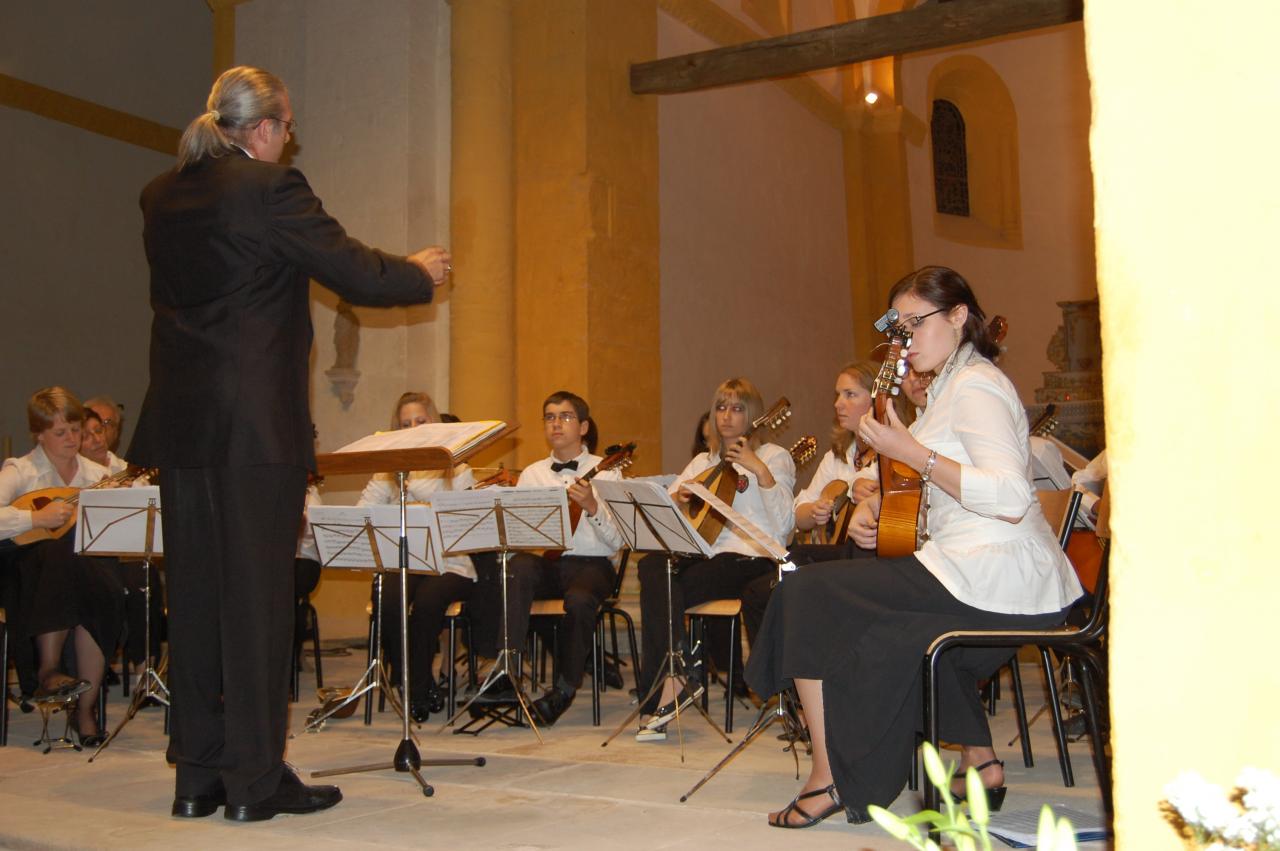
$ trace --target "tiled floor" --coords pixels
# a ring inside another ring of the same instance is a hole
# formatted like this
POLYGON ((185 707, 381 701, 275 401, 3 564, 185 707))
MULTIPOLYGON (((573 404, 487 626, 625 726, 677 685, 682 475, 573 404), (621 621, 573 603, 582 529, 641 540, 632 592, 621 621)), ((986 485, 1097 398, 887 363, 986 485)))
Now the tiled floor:
MULTIPOLYGON (((417 731, 423 758, 479 754, 488 758, 485 767, 426 767, 423 772, 436 789, 433 798, 423 797, 411 777, 388 770, 336 778, 346 797, 339 807, 317 814, 253 824, 231 824, 219 816, 185 821, 169 817, 174 774, 165 762, 161 710, 145 709, 94 763, 70 750, 43 755, 29 743, 39 735, 39 717, 12 710, 9 747, 0 750, 0 848, 250 848, 409 847, 527 849, 608 847, 624 849, 709 848, 901 848, 875 825, 854 826, 832 819, 814 829, 786 834, 766 826, 763 813, 786 803, 797 788, 794 762, 770 730, 685 804, 678 798, 730 749, 696 715, 687 719, 684 762, 674 735, 666 743, 637 743, 626 731, 605 749, 600 744, 629 711, 628 697, 614 690, 605 695, 603 727, 591 727, 588 691, 539 744, 530 729, 492 727, 477 738, 437 732, 438 722, 417 731)), ((1006 761, 1010 790, 1004 811, 1035 810, 1044 802, 1092 814, 1101 808, 1086 741, 1070 746, 1078 786, 1063 788, 1046 716, 1032 727, 1036 767, 1024 769, 1016 747, 1002 747, 1014 734, 1014 712, 1006 701, 993 721, 993 733, 1006 761)), ((401 735, 398 717, 387 711, 365 728, 359 714, 290 740, 288 759, 303 772, 391 760, 401 735)), ((360 673, 360 655, 325 660, 327 683, 348 683, 360 673)), ((917 794, 905 790, 892 809, 905 814, 919 808, 917 794)), ((294 730, 299 730, 315 702, 309 695, 293 709, 294 730)), ((740 708, 734 743, 745 733, 756 713, 740 708)), ((110 723, 116 723, 125 705, 114 689, 110 723)), ((1028 688, 1040 681, 1035 667, 1023 667, 1028 688)), ((712 701, 712 716, 722 718, 724 704, 712 701)))

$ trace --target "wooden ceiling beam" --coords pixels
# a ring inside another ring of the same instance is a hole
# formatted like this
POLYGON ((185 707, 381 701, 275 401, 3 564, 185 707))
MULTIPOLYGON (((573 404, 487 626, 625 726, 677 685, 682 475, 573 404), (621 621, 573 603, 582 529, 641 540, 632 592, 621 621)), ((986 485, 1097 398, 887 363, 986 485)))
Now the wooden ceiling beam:
POLYGON ((670 94, 797 74, 884 57, 955 45, 1082 20, 1084 0, 954 0, 922 4, 906 11, 881 15, 807 31, 631 65, 631 90, 637 94, 670 94))

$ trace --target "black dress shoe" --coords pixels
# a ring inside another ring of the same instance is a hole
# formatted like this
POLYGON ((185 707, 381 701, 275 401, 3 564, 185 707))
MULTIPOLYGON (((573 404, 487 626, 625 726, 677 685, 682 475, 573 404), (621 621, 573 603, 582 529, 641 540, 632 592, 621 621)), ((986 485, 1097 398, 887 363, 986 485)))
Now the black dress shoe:
POLYGON ((307 786, 291 770, 287 768, 274 795, 253 804, 227 804, 223 816, 229 820, 245 822, 268 820, 279 814, 307 814, 332 807, 342 800, 342 795, 338 787, 330 785, 307 786))
POLYGON ((557 687, 552 687, 541 697, 532 703, 533 713, 544 726, 552 726, 563 714, 573 702, 574 694, 568 693, 557 687))
POLYGON ((221 783, 212 791, 203 795, 175 796, 171 811, 173 816, 184 818, 197 818, 206 817, 214 813, 221 806, 226 805, 226 793, 221 783))

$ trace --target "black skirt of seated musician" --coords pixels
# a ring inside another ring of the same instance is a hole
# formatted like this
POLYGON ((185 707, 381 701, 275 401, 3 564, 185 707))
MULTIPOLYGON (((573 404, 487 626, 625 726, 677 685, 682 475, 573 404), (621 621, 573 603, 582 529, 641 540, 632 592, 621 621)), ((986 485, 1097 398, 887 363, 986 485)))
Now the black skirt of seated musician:
MULTIPOLYGON (((771 595, 778 582, 776 571, 760 576, 748 582, 741 592, 742 618, 749 644, 753 646, 759 633, 771 595)), ((789 548, 792 562, 799 568, 809 564, 832 561, 875 557, 875 551, 858 548, 850 539, 843 544, 797 544, 789 548)), ((718 633, 711 645, 713 657, 719 666, 721 657, 718 653, 717 644, 723 639, 718 633)), ((735 669, 735 678, 739 672, 735 669)))
MULTIPOLYGON (((550 560, 530 552, 511 553, 508 565, 508 632, 513 648, 523 647, 529 627, 531 604, 538 599, 564 599, 565 616, 557 625, 557 667, 559 680, 555 685, 572 694, 581 686, 591 649, 597 613, 616 583, 616 572, 609 557, 563 555, 550 560)), ((500 563, 495 553, 479 553, 474 558, 480 581, 480 615, 472 622, 477 652, 486 657, 496 656, 502 642, 500 563)))
MULTIPOLYGON (((712 600, 739 598, 747 584, 759 578, 768 578, 776 575, 776 564, 769 559, 749 556, 734 552, 722 552, 708 559, 697 557, 681 559, 676 562, 671 594, 675 646, 684 656, 691 680, 702 682, 702 674, 693 664, 684 624, 684 609, 712 600)), ((665 555, 654 553, 644 557, 639 564, 642 641, 641 674, 639 685, 641 695, 647 693, 656 678, 665 675, 665 659, 668 648, 667 560, 665 555)), ((660 690, 641 708, 645 715, 653 715, 660 703, 660 690)))
MULTIPOLYGON (((1062 622, 1065 612, 1012 616, 974 608, 958 601, 913 555, 896 559, 864 559, 808 565, 787 576, 775 591, 746 670, 747 681, 760 696, 774 695, 799 678, 822 681, 827 748, 840 799, 861 811, 870 803, 888 807, 906 784, 920 721, 921 703, 920 667, 925 649, 939 634, 958 629, 1040 629, 1062 622)), ((941 739, 971 746, 992 746, 978 685, 1011 658, 1011 650, 997 648, 957 648, 943 657, 939 677, 941 739)))
POLYGON ((93 711, 96 707, 99 686, 105 671, 106 660, 113 656, 123 629, 125 597, 118 575, 118 564, 115 558, 89 557, 74 554, 74 535, 69 533, 60 538, 38 542, 22 549, 18 557, 21 586, 21 622, 25 635, 35 639, 39 681, 43 684, 59 672, 65 646, 70 645, 74 650, 77 677, 89 682, 90 687, 79 699, 79 728, 86 737, 96 728, 93 711))
MULTIPOLYGON (((447 609, 456 601, 469 605, 477 584, 469 577, 455 573, 412 574, 407 577, 407 588, 410 605, 408 628, 410 663, 410 709, 416 720, 425 721, 431 712, 440 712, 443 706, 433 673, 434 661, 439 649, 439 637, 445 625, 447 609)), ((390 667, 393 684, 399 685, 401 676, 400 595, 399 576, 390 571, 384 578, 382 638, 384 657, 390 667)))

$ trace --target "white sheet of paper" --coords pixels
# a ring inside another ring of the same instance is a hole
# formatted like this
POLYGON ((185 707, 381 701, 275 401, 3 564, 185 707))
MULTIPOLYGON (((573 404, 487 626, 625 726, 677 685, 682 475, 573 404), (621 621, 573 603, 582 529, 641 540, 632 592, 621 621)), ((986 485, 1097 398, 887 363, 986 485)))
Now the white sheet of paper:
MULTIPOLYGON (((322 566, 357 569, 377 569, 378 564, 365 529, 366 519, 372 524, 378 552, 383 568, 387 570, 398 570, 400 509, 396 504, 366 506, 344 506, 314 505, 307 510, 322 566)), ((406 505, 406 534, 409 552, 408 570, 420 572, 440 572, 439 555, 430 531, 430 510, 425 504, 406 505)))
MULTIPOLYGON (((145 556, 147 510, 149 501, 153 499, 158 508, 160 504, 159 487, 153 486, 118 488, 86 489, 80 492, 77 524, 75 528, 75 551, 87 555, 130 555, 145 556)), ((157 511, 152 544, 152 554, 158 556, 163 554, 161 514, 157 511)))
POLYGON ((501 503, 507 549, 522 550, 567 549, 570 536, 566 489, 558 486, 540 487, 495 487, 478 490, 438 492, 432 496, 432 525, 445 555, 502 549, 503 541, 499 532, 497 506, 501 503))
POLYGON ((430 423, 411 428, 375 433, 359 439, 335 451, 341 453, 436 447, 445 449, 456 456, 488 436, 505 428, 507 423, 500 421, 477 421, 462 423, 430 423))
POLYGON ((712 556, 711 548, 690 524, 686 515, 674 501, 664 485, 645 479, 629 479, 610 481, 598 478, 592 481, 598 496, 604 501, 623 535, 628 547, 637 552, 671 552, 692 555, 712 556))
POLYGON ((682 489, 694 494, 708 503, 727 520, 761 547, 775 560, 786 561, 788 557, 787 551, 762 529, 708 490, 703 484, 695 481, 688 481, 682 485, 682 489))

